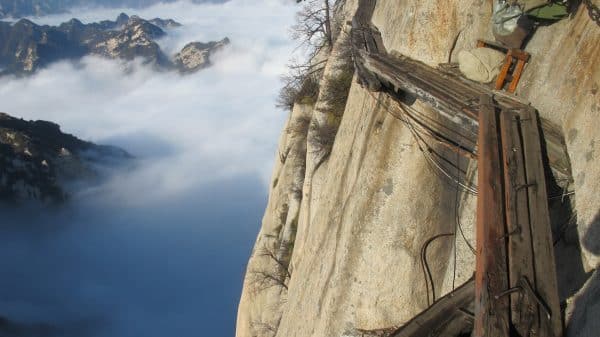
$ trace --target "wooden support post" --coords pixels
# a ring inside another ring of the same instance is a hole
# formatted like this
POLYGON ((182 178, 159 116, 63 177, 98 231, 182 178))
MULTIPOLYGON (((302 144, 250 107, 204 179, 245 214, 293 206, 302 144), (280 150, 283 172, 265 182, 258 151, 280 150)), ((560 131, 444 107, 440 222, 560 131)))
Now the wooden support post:
POLYGON ((538 119, 536 111, 530 107, 521 113, 525 168, 528 188, 527 188, 529 203, 529 214, 532 239, 535 279, 531 281, 540 300, 544 302, 545 308, 538 306, 539 316, 540 336, 558 337, 562 336, 563 328, 558 293, 552 233, 550 225, 545 175, 542 159, 538 119))
POLYGON ((506 241, 503 186, 501 152, 497 115, 492 98, 488 95, 482 95, 481 100, 481 110, 479 116, 478 176, 477 221, 476 277, 474 337, 509 337, 509 302, 507 296, 496 298, 496 296, 506 290, 508 286, 506 255, 506 241))

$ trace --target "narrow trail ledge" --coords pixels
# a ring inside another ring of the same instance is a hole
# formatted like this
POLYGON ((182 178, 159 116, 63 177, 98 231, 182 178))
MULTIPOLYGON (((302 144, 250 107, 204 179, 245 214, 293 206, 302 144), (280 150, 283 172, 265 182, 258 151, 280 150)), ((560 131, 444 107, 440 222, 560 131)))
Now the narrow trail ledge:
MULTIPOLYGON (((362 0, 352 23, 352 51, 360 83, 372 91, 383 91, 396 99, 400 105, 405 105, 407 94, 426 103, 441 115, 442 124, 433 124, 404 109, 406 118, 410 118, 440 143, 461 155, 478 159, 479 180, 478 185, 476 286, 472 295, 475 301, 473 336, 501 337, 515 335, 509 331, 516 329, 521 336, 531 333, 546 337, 560 337, 562 333, 554 255, 542 154, 540 138, 545 138, 550 166, 558 180, 571 179, 567 150, 558 128, 547 121, 542 126, 544 137, 538 135, 538 115, 534 109, 513 97, 466 80, 457 74, 445 73, 402 55, 389 55, 384 47, 380 33, 370 22, 375 0, 362 0), (497 296, 509 289, 519 290, 520 297, 497 296), (515 221, 506 214, 513 214, 516 210, 527 215, 516 216, 515 221), (527 177, 514 177, 516 171, 526 172, 527 177), (519 201, 525 204, 522 210, 516 207, 519 201), (520 130, 522 122, 530 127, 520 130), (541 299, 539 306, 531 297, 541 299), (523 195, 524 189, 535 191, 523 195), (469 135, 478 135, 473 140, 469 135)), ((467 332, 468 327, 458 305, 450 301, 439 301, 422 313, 418 327, 423 330, 394 334, 410 337, 425 336, 442 332, 443 336, 458 336, 467 332), (447 320, 440 323, 440 316, 447 320)), ((455 300, 461 299, 466 304, 463 287, 453 292, 455 300)), ((414 320, 400 330, 410 331, 414 320)))
MULTIPOLYGON (((476 144, 478 129, 479 101, 483 95, 493 96, 496 108, 508 111, 528 110, 529 104, 518 98, 500 91, 493 90, 481 84, 466 79, 456 72, 446 71, 431 67, 402 55, 390 55, 384 47, 380 32, 370 21, 377 0, 361 0, 356 14, 352 22, 352 50, 360 83, 372 91, 384 91, 402 103, 406 101, 406 94, 411 95, 430 105, 442 118, 446 127, 432 125, 416 116, 416 120, 452 149, 472 158, 476 158, 476 144)), ((552 122, 542 118, 541 122, 543 138, 550 166, 557 181, 571 180, 571 170, 566 146, 561 129, 552 122)))

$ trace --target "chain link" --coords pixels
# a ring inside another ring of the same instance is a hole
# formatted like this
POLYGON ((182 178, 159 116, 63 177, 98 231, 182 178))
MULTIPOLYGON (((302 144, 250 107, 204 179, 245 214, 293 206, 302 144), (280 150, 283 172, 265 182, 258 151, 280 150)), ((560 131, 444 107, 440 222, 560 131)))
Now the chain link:
POLYGON ((598 26, 600 26, 600 11, 599 7, 594 4, 593 4, 592 0, 583 0, 583 2, 586 6, 590 17, 593 21, 595 21, 598 26))

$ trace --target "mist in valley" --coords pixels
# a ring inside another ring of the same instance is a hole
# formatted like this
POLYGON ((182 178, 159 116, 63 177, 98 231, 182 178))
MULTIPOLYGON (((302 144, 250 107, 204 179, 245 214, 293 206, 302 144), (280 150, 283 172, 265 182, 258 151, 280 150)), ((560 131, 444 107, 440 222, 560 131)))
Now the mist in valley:
POLYGON ((139 60, 128 62, 87 57, 77 62, 59 62, 26 78, 0 77, 0 110, 21 118, 50 120, 61 125, 63 131, 97 143, 119 146, 135 156, 129 166, 112 170, 102 183, 75 190, 69 202, 61 207, 27 205, 3 207, 0 231, 0 330, 4 318, 20 336, 112 336, 116 337, 153 336, 230 336, 234 334, 236 311, 246 263, 260 224, 279 134, 287 114, 273 107, 282 75, 294 47, 287 30, 297 8, 289 1, 269 0, 265 1, 234 0, 221 4, 198 4, 187 1, 163 3, 142 9, 115 8, 90 10, 40 17, 35 23, 56 24, 75 17, 87 22, 115 18, 121 11, 147 18, 173 18, 185 26, 171 30, 159 42, 165 51, 172 54, 190 41, 207 41, 230 37, 232 44, 214 56, 212 67, 192 75, 156 71, 139 60))

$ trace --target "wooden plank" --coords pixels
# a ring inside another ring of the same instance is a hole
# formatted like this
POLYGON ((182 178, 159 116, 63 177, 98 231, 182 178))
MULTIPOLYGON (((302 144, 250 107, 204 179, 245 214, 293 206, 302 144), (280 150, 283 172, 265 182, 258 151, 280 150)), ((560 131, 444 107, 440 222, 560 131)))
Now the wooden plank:
POLYGON ((563 330, 557 286, 556 270, 552 235, 549 217, 547 194, 541 147, 537 113, 532 107, 521 112, 521 125, 523 137, 525 166, 526 170, 527 183, 533 185, 528 188, 529 207, 532 239, 533 243, 533 256, 535 268, 535 279, 531 281, 534 289, 550 312, 546 313, 544 308, 539 308, 540 330, 540 336, 561 337, 563 330))
POLYGON ((373 53, 376 54, 380 51, 379 50, 377 43, 373 36, 371 29, 367 28, 362 29, 363 34, 363 38, 367 49, 365 50, 369 53, 373 53))
MULTIPOLYGON (((519 287, 519 281, 523 276, 530 280, 535 279, 529 215, 528 194, 526 186, 525 167, 523 155, 523 148, 520 133, 520 123, 517 119, 518 115, 514 112, 505 110, 500 113, 500 123, 504 164, 505 204, 507 229, 508 233, 508 247, 509 287, 513 289, 519 287)), ((522 292, 517 292, 510 295, 511 320, 515 329, 521 336, 538 335, 538 328, 530 325, 537 320, 538 312, 535 300, 527 296, 522 292)))
POLYGON ((439 334, 439 336, 445 336, 452 337, 451 332, 467 329, 473 324, 471 320, 467 318, 465 313, 460 312, 460 309, 469 309, 473 304, 475 289, 475 284, 472 278, 454 291, 441 298, 428 308, 409 321, 403 326, 391 334, 389 337, 423 337, 432 336, 432 331, 442 331, 449 334, 439 334))
POLYGON ((476 261, 475 312, 474 337, 509 337, 509 302, 506 296, 495 299, 495 295, 502 293, 508 288, 508 283, 506 259, 505 218, 504 212, 502 166, 500 148, 500 142, 496 111, 491 97, 484 94, 481 98, 481 109, 479 119, 477 222, 476 234, 477 238, 476 261))
MULTIPOLYGON (((419 62, 403 57, 396 59, 383 58, 379 55, 372 57, 379 62, 396 69, 396 75, 400 75, 409 82, 414 83, 415 86, 433 89, 431 93, 447 101, 452 101, 460 109, 464 108, 466 101, 471 100, 475 97, 479 97, 480 93, 475 93, 454 84, 451 77, 441 76, 440 72, 419 62)), ((472 117, 477 117, 476 112, 474 112, 472 117)))
POLYGON ((467 126, 476 127, 476 120, 466 115, 462 111, 463 103, 451 97, 451 94, 440 95, 439 90, 435 91, 421 83, 416 83, 408 78, 405 74, 410 70, 397 68, 386 62, 378 56, 368 58, 364 65, 366 69, 377 74, 383 80, 394 84, 394 86, 399 88, 406 92, 413 94, 449 118, 454 119, 456 123, 467 126))
MULTIPOLYGON (((441 90, 434 90, 430 87, 426 87, 422 82, 416 81, 410 77, 404 74, 410 72, 403 68, 401 70, 392 63, 383 63, 380 56, 375 57, 370 56, 365 64, 366 66, 365 71, 378 74, 387 82, 392 83, 397 87, 416 96, 423 101, 430 105, 453 123, 461 127, 466 127, 475 131, 477 130, 477 121, 471 112, 472 108, 467 104, 466 100, 459 102, 451 98, 447 98, 447 95, 454 95, 455 81, 448 81, 443 84, 448 89, 446 94, 440 94, 441 90)), ((544 119, 542 125, 543 125, 544 135, 549 135, 544 138, 548 152, 548 159, 552 168, 561 173, 560 178, 570 177, 570 166, 561 131, 554 124, 544 119)), ((520 103, 511 101, 505 97, 496 103, 503 109, 513 109, 516 107, 525 107, 520 103)), ((414 63, 410 63, 410 67, 416 67, 414 63)), ((478 96, 485 93, 483 89, 478 96)))
POLYGON ((377 48, 378 53, 385 54, 387 54, 387 51, 384 45, 383 40, 383 39, 380 32, 375 26, 371 25, 370 26, 371 36, 373 39, 377 48))
MULTIPOLYGON (((404 56, 391 58, 390 62, 398 66, 400 64, 410 71, 411 69, 419 70, 414 72, 409 72, 410 76, 416 73, 423 77, 427 81, 436 81, 443 85, 441 89, 446 90, 450 90, 463 96, 463 99, 471 99, 475 98, 478 99, 481 94, 485 92, 461 80, 460 77, 447 75, 443 73, 438 69, 432 67, 421 62, 404 56), (448 84, 453 84, 450 86, 446 85, 448 84)), ((475 113, 475 119, 477 116, 475 113)))
POLYGON ((432 331, 429 336, 434 336, 455 337, 464 336, 471 333, 473 325, 473 320, 464 313, 456 312, 451 317, 448 323, 441 328, 432 331))

